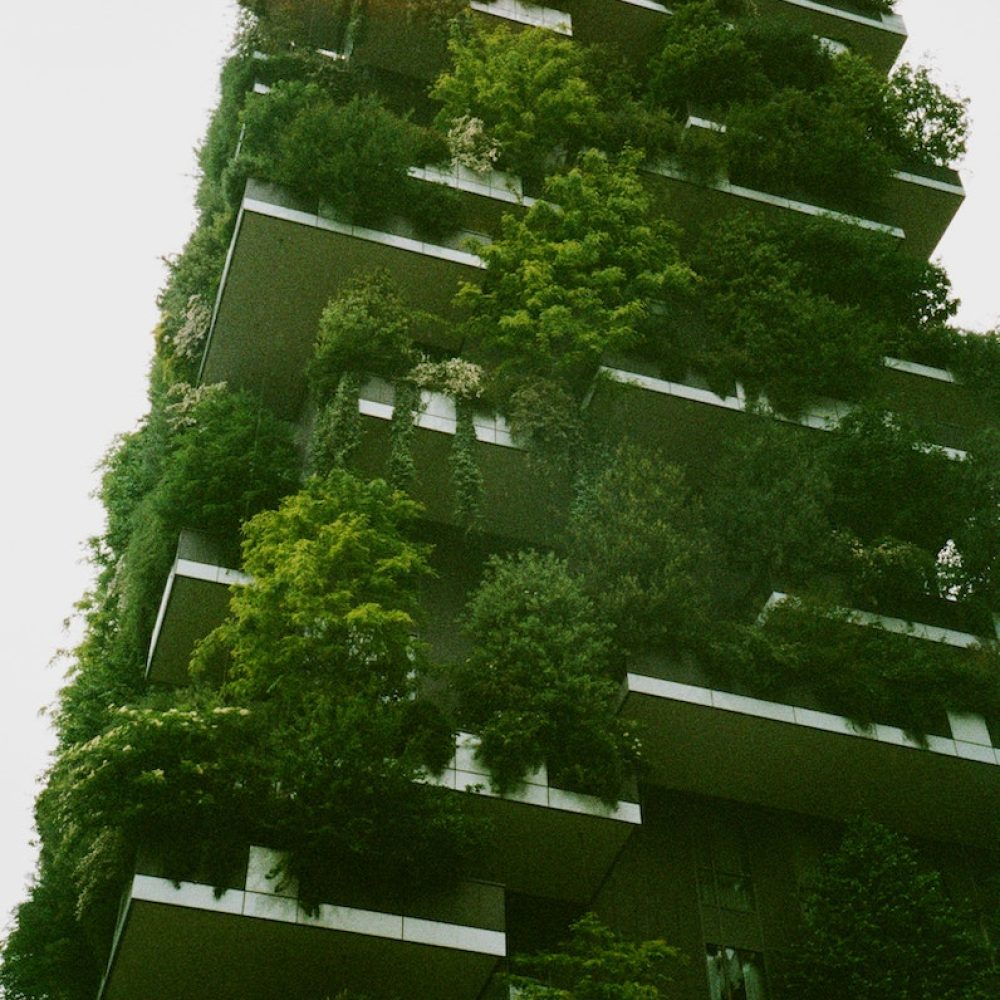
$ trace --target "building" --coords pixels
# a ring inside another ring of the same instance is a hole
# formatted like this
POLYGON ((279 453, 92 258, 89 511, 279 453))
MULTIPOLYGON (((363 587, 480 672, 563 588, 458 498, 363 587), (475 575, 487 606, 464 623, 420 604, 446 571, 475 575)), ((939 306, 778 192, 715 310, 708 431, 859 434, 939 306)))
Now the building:
MULTIPOLYGON (((345 989, 375 997, 414 996, 462 1000, 494 995, 508 955, 559 940, 571 920, 590 908, 628 938, 665 938, 693 959, 679 974, 679 997, 759 1000, 774 995, 782 958, 801 934, 799 888, 850 816, 861 811, 922 843, 955 895, 989 909, 985 887, 1000 822, 1000 714, 982 663, 989 654, 989 565, 972 581, 970 550, 954 532, 985 517, 964 473, 991 418, 976 383, 927 360, 957 347, 947 337, 907 358, 889 353, 939 329, 942 315, 912 304, 934 296, 925 263, 964 197, 955 172, 885 140, 885 156, 896 157, 879 192, 822 186, 806 163, 786 187, 769 180, 752 142, 760 121, 816 129, 812 159, 830 155, 815 116, 789 92, 831 94, 844 51, 886 75, 906 40, 902 20, 867 3, 761 0, 736 32, 758 85, 777 96, 767 119, 735 90, 692 101, 677 78, 655 70, 667 23, 684 16, 646 0, 562 0, 556 9, 508 0, 454 6, 469 26, 587 46, 612 41, 602 57, 676 98, 674 151, 647 158, 637 175, 650 216, 665 219, 705 284, 646 297, 644 319, 700 331, 697 296, 717 296, 713 324, 752 322, 718 290, 737 280, 704 244, 709 233, 780 234, 790 270, 827 303, 809 322, 842 331, 882 307, 911 331, 871 332, 879 355, 860 395, 912 421, 923 438, 873 476, 832 463, 823 474, 856 490, 880 476, 911 488, 955 477, 959 525, 902 525, 899 495, 870 499, 842 492, 829 501, 832 522, 872 564, 890 542, 919 562, 926 581, 916 597, 892 573, 891 557, 864 579, 799 594, 804 572, 776 565, 740 590, 746 630, 785 627, 785 645, 844 642, 848 654, 870 649, 900 665, 869 706, 829 687, 804 690, 800 674, 768 685, 706 667, 686 648, 632 649, 622 668, 618 715, 641 726, 644 760, 638 783, 615 802, 561 784, 543 765, 505 795, 494 791, 474 734, 459 732, 450 762, 432 780, 463 800, 462 809, 489 820, 497 837, 445 892, 387 894, 354 886, 337 895, 302 900, 272 844, 250 843, 228 877, 181 871, 143 849, 116 917, 100 999, 326 997, 345 989), (914 282, 901 307, 885 290, 834 292, 822 286, 804 231, 851 268, 835 229, 914 282), (791 84, 766 56, 773 30, 816 41, 791 84), (932 683, 906 674, 916 663, 935 671, 930 721, 890 703, 894 692, 932 683), (940 551, 953 536, 961 553, 948 601, 926 583, 927 558, 944 581, 940 551), (888 520, 863 530, 870 507, 888 520), (951 701, 951 682, 977 673, 951 701)), ((525 220, 543 198, 539 177, 513 173, 511 151, 486 149, 506 170, 414 162, 376 212, 364 204, 384 178, 355 178, 353 210, 279 182, 304 171, 292 143, 272 142, 274 95, 311 107, 379 96, 393 112, 408 108, 425 131, 447 93, 423 94, 450 58, 434 6, 261 0, 251 6, 263 26, 227 71, 222 106, 206 145, 202 243, 209 266, 226 249, 214 307, 194 295, 182 262, 166 295, 161 351, 177 373, 195 375, 188 343, 205 334, 195 379, 250 393, 278 418, 297 424, 300 444, 320 425, 309 375, 321 315, 357 276, 384 270, 408 308, 460 322, 454 298, 460 282, 489 283, 502 259, 468 241, 510 238, 499 223, 506 212, 525 220), (416 205, 423 190, 447 191, 442 219, 416 205)), ((490 553, 558 544, 572 488, 567 472, 540 465, 505 418, 428 387, 401 422, 399 387, 378 371, 356 372, 358 441, 347 464, 365 476, 385 475, 399 422, 411 424, 412 495, 423 504, 421 537, 434 543, 435 582, 424 584, 425 639, 439 660, 464 659, 476 637, 462 637, 457 622, 490 553), (469 425, 481 492, 471 534, 450 471, 454 446, 469 425)), ((879 421, 851 424, 854 404, 829 397, 845 365, 837 362, 787 406, 786 358, 764 366, 752 338, 734 347, 710 330, 714 345, 752 355, 750 369, 708 372, 651 355, 643 338, 605 350, 578 401, 586 423, 681 469, 710 508, 721 457, 748 426, 764 425, 797 442, 844 437, 855 460, 879 421)), ((184 528, 152 620, 144 678, 152 688, 185 689, 193 650, 226 616, 231 595, 256 580, 216 538, 184 528)), ((467 354, 497 365, 497 352, 432 324, 414 339, 436 359, 467 354)))

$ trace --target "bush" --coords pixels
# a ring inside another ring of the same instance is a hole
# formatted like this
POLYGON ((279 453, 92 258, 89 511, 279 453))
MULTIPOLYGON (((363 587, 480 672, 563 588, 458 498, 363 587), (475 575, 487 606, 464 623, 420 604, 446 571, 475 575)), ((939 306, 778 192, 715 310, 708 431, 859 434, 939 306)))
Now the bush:
POLYGON ((619 798, 627 772, 638 756, 636 741, 615 714, 618 688, 608 672, 609 626, 597 620, 594 607, 560 558, 524 551, 516 556, 490 559, 484 580, 469 602, 465 627, 474 645, 469 659, 455 671, 463 719, 481 737, 479 755, 490 771, 492 783, 501 793, 513 789, 534 769, 546 763, 554 782, 597 795, 611 804, 619 798))
POLYGON ((337 105, 317 84, 281 81, 270 92, 247 104, 243 117, 245 129, 242 157, 245 172, 287 187, 313 202, 326 202, 352 222, 375 223, 404 208, 407 171, 413 160, 417 141, 414 127, 385 108, 376 96, 353 96, 345 105, 337 105))
POLYGON ((514 957, 515 974, 509 978, 522 1000, 662 1000, 675 996, 672 973, 682 961, 679 951, 658 940, 634 943, 601 924, 594 914, 586 914, 571 926, 569 939, 554 951, 514 957))
POLYGON ((406 372, 415 360, 412 341, 413 310, 407 307, 388 271, 381 270, 350 279, 326 306, 321 316, 314 356, 308 368, 308 378, 315 399, 322 404, 333 397, 344 374, 373 375, 392 380, 406 372))
POLYGON ((701 518, 700 507, 686 486, 682 470, 667 463, 662 456, 644 454, 634 447, 621 444, 596 470, 582 477, 568 520, 570 562, 595 605, 597 616, 613 629, 614 648, 625 657, 653 648, 678 649, 699 640, 710 619, 710 543, 701 518))
POLYGON ((497 143, 501 152, 500 166, 534 180, 541 177, 550 155, 557 149, 572 155, 582 147, 598 109, 598 99, 587 80, 584 53, 575 43, 547 31, 512 32, 502 27, 491 31, 478 29, 453 34, 449 46, 453 65, 439 76, 431 90, 431 96, 443 104, 437 122, 444 133, 461 117, 469 114, 483 122, 489 136, 497 143))
POLYGON ((680 260, 674 231, 664 223, 650 219, 650 201, 637 176, 639 156, 628 152, 616 163, 595 151, 588 151, 571 171, 547 180, 545 201, 536 202, 523 217, 505 216, 501 236, 480 250, 488 265, 481 284, 464 284, 459 300, 470 309, 469 331, 495 360, 495 371, 501 382, 536 375, 576 382, 590 377, 605 351, 620 349, 636 342, 652 299, 691 282, 690 270, 680 260))
POLYGON ((832 996, 850 997, 854 1000, 982 1000, 995 995, 997 983, 985 947, 966 930, 961 911, 950 903, 939 873, 926 870, 913 848, 902 838, 873 821, 855 820, 849 825, 839 849, 826 857, 804 900, 806 935, 786 956, 789 969, 785 984, 791 995, 804 1000, 827 1000, 832 996))

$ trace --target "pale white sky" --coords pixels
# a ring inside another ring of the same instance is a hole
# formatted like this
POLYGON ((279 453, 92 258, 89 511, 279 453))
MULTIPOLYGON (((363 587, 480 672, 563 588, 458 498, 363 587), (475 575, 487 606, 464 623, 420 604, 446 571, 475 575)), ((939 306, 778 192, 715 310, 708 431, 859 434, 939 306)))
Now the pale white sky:
MULTIPOLYGON (((49 3, 0 3, 0 37, 4 38, 7 88, 0 184, 5 200, 0 218, 0 300, 4 325, 3 390, 0 394, 0 443, 7 486, 0 504, 6 531, 5 558, 0 579, 0 731, 7 747, 0 769, 0 923, 21 899, 34 862, 30 841, 32 803, 51 742, 46 720, 38 715, 60 685, 62 668, 45 667, 58 647, 69 643, 61 624, 90 581, 81 543, 101 530, 100 509, 88 496, 96 486, 95 467, 114 434, 131 428, 145 408, 145 378, 156 315, 154 299, 165 274, 158 256, 179 250, 193 223, 194 155, 214 100, 218 68, 236 19, 233 0, 49 0, 49 3)), ((1000 34, 1000 4, 993 0, 902 0, 899 6, 911 32, 903 57, 935 65, 939 77, 973 100, 974 139, 963 174, 969 197, 939 251, 965 304, 960 321, 976 329, 992 328, 1000 318, 996 241, 1000 226, 997 172, 1000 165, 1000 114, 994 49, 1000 34)))

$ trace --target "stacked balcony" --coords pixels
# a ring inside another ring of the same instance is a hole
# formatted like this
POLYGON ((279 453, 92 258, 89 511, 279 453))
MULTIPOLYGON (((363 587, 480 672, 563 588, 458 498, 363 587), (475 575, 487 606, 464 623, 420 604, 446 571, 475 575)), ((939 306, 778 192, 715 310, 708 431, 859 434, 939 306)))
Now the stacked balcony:
POLYGON ((122 905, 111 959, 98 1000, 178 1000, 262 1000, 282 995, 318 997, 335 996, 345 990, 384 1000, 410 995, 417 982, 423 995, 476 1000, 506 953, 503 887, 469 881, 441 893, 423 892, 418 899, 389 900, 350 888, 315 906, 304 906, 294 882, 283 882, 275 873, 281 854, 265 848, 251 846, 239 885, 219 891, 210 884, 147 873, 154 865, 140 865, 122 905))

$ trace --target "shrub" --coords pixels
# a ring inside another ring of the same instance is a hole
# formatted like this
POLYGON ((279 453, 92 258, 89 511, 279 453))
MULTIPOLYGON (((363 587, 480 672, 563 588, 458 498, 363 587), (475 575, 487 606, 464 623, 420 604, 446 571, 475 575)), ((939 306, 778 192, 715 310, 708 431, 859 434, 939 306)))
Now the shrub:
POLYGON ((546 31, 511 32, 502 27, 491 31, 479 29, 453 34, 449 45, 453 65, 436 80, 430 95, 443 104, 437 122, 445 133, 457 119, 469 114, 484 123, 486 135, 500 147, 502 167, 536 180, 542 175, 547 160, 556 148, 572 154, 582 147, 589 127, 598 110, 598 100, 586 78, 585 55, 573 42, 546 31))
POLYGON ((591 913, 583 916, 571 926, 569 939, 554 951, 515 957, 511 984, 523 1000, 662 1000, 674 996, 673 972, 682 961, 679 951, 660 940, 632 942, 606 927, 591 913))
POLYGON ((683 649, 700 637, 710 618, 709 569, 710 547, 699 507, 685 483, 683 472, 660 456, 644 454, 633 446, 619 445, 596 470, 582 477, 570 514, 568 528, 570 559, 594 605, 599 618, 613 628, 614 648, 626 657, 651 648, 683 649))
POLYGON ((855 820, 849 825, 838 851, 827 855, 804 900, 806 935, 787 955, 786 989, 802 1000, 826 1000, 833 995, 868 1000, 905 997, 909 1000, 983 1000, 995 994, 996 983, 985 948, 966 930, 961 912, 949 901, 939 873, 927 870, 912 847, 901 837, 873 821, 855 820))
POLYGON ((381 270, 352 278, 325 307, 321 316, 314 356, 308 368, 308 378, 315 399, 322 403, 332 398, 344 374, 380 376, 391 380, 401 375, 412 366, 414 359, 411 335, 413 311, 407 307, 388 271, 381 270))
POLYGON ((459 299, 470 311, 469 329, 495 361, 495 370, 501 381, 538 374, 572 381, 589 377, 605 352, 635 343, 652 299, 691 281, 690 271, 680 260, 672 228, 650 218, 650 203, 637 175, 639 156, 628 152, 616 163, 595 151, 588 151, 574 169, 546 181, 546 200, 535 203, 522 218, 506 215, 500 237, 480 250, 488 265, 481 284, 464 284, 459 299))
POLYGON ((594 607, 560 558, 524 551, 516 556, 490 559, 484 580, 469 602, 465 627, 474 645, 469 659, 456 670, 456 685, 464 719, 482 739, 479 754, 490 771, 493 785, 502 793, 516 787, 530 771, 546 763, 555 782, 597 795, 609 802, 617 801, 629 768, 637 756, 636 740, 616 717, 617 686, 608 673, 609 629, 596 619, 594 607))

